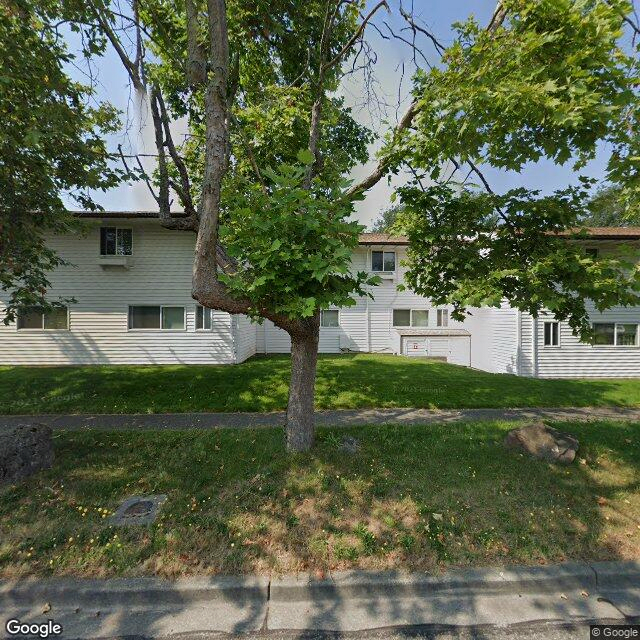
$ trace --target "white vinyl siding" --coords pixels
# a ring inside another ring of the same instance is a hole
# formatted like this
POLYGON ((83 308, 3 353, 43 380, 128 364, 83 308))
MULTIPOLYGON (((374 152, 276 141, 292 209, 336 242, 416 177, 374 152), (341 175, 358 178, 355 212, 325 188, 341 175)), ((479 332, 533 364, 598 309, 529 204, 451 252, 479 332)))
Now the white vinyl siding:
MULTIPOLYGON (((129 268, 115 267, 103 268, 99 263, 100 225, 95 223, 87 234, 55 236, 48 243, 72 264, 60 267, 50 274, 52 287, 49 293, 51 299, 74 297, 78 303, 69 306, 69 331, 18 331, 15 322, 7 326, 0 323, 0 364, 196 364, 221 364, 235 362, 230 314, 213 311, 213 330, 205 332, 195 332, 195 305, 191 295, 192 269, 195 239, 191 233, 161 229, 157 220, 126 220, 126 226, 134 228, 135 250, 129 268), (184 331, 128 330, 128 306, 156 305, 160 302, 168 306, 185 307, 186 326, 184 331)), ((122 225, 122 220, 114 221, 109 226, 122 225)), ((4 297, 0 293, 0 306, 4 297)))
MULTIPOLYGON (((538 321, 539 328, 537 334, 537 376, 545 378, 571 378, 584 377, 599 378, 640 377, 640 347, 631 345, 597 345, 584 342, 575 336, 567 323, 560 323, 560 347, 555 349, 544 348, 542 321, 538 321)), ((640 308, 629 308, 617 307, 601 313, 596 312, 591 306, 591 323, 630 325, 637 325, 640 321, 640 308)))

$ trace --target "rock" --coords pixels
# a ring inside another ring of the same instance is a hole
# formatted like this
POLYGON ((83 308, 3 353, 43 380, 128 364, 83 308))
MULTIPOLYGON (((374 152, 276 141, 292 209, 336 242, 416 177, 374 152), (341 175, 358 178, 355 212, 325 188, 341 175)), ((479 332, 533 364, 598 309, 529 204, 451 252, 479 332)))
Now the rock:
POLYGON ((510 449, 527 453, 535 457, 549 462, 561 464, 570 464, 575 458, 579 445, 578 440, 569 434, 561 432, 542 423, 533 423, 510 431, 505 438, 505 446, 510 449))
POLYGON ((341 442, 340 450, 347 453, 352 454, 356 454, 360 449, 360 442, 358 439, 351 436, 344 436, 341 442))
POLYGON ((42 424, 23 424, 3 429, 0 433, 0 485, 11 484, 28 477, 43 469, 51 468, 54 459, 54 455, 51 428, 42 424))

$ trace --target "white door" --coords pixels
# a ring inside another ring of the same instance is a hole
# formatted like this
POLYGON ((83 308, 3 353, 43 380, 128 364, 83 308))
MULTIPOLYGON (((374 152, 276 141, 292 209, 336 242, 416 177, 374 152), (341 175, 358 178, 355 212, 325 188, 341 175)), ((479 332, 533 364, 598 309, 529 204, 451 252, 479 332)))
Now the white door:
POLYGON ((427 356, 427 341, 425 337, 404 337, 404 348, 403 353, 407 356, 427 356))

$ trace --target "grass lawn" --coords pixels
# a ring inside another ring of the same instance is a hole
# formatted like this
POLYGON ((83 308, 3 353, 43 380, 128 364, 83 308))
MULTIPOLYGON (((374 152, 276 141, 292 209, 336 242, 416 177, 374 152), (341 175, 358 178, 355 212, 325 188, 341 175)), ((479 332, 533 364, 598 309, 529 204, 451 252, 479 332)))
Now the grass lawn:
POLYGON ((448 424, 418 427, 393 426, 319 430, 319 445, 312 454, 285 456, 281 430, 158 432, 56 432, 56 467, 0 494, 0 577, 71 574, 84 576, 248 572, 321 571, 350 568, 399 568, 434 571, 447 566, 558 562, 566 560, 628 559, 640 556, 640 424, 609 422, 557 424, 580 437, 582 462, 560 468, 506 451, 501 444, 509 423, 448 424), (139 528, 113 528, 106 518, 126 496, 145 493, 165 493, 169 495, 157 524, 139 528), (355 455, 340 452, 338 444, 345 433, 361 439, 362 449, 355 455))
MULTIPOLYGON (((285 409, 287 400, 290 361, 288 356, 256 357, 237 366, 196 366, 0 367, 0 414, 63 413, 136 413, 226 411, 271 411, 285 409)), ((640 406, 640 379, 602 380, 546 380, 521 378, 511 375, 491 374, 445 363, 387 355, 359 354, 355 355, 322 355, 319 360, 316 399, 317 409, 388 407, 458 408, 467 407, 547 407, 611 405, 640 406)))

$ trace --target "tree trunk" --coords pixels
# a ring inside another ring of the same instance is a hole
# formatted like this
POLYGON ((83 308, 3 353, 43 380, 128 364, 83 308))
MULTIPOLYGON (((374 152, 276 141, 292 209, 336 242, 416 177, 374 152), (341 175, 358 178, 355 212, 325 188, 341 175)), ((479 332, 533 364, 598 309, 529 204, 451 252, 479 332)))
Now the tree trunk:
POLYGON ((286 445, 288 451, 296 452, 307 451, 313 446, 315 429, 314 420, 314 395, 319 337, 319 322, 315 321, 310 331, 302 333, 297 333, 291 336, 291 378, 287 411, 286 434, 286 445))

